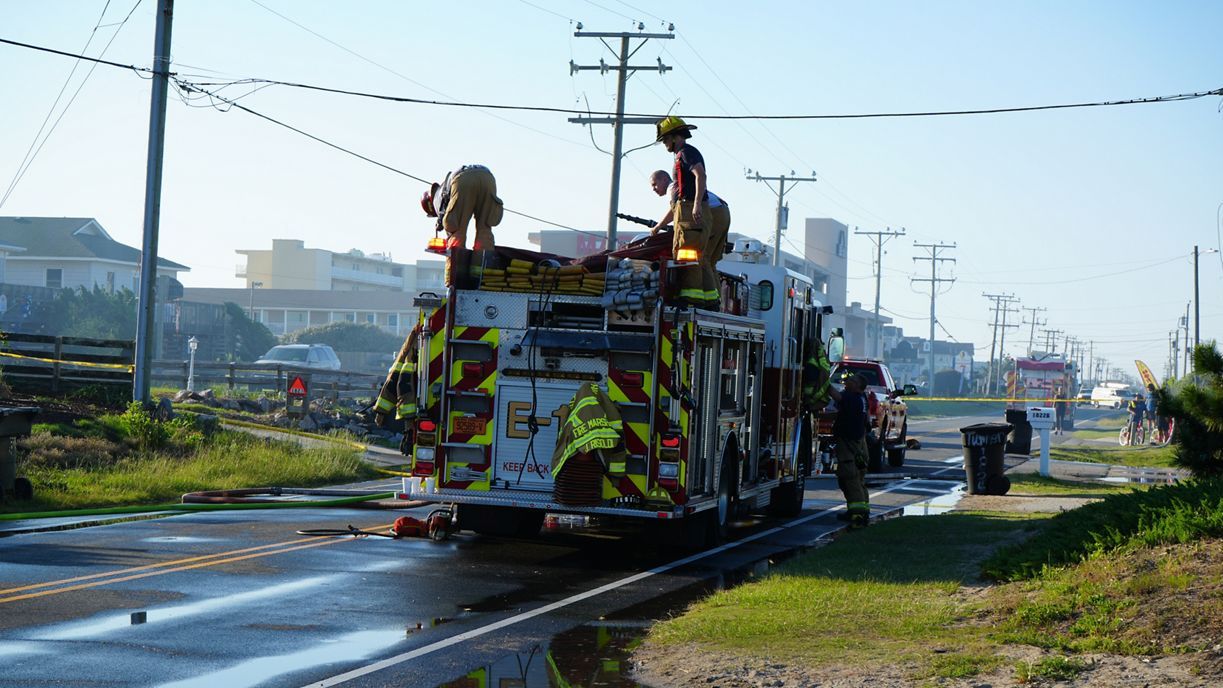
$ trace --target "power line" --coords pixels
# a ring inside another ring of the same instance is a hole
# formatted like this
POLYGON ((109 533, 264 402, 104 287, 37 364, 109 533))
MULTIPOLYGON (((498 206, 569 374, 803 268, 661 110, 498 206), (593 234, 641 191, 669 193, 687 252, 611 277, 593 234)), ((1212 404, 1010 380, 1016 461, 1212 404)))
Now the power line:
MULTIPOLYGON (((188 92, 196 92, 218 100, 232 108, 236 108, 245 112, 292 131, 331 148, 362 160, 394 173, 425 184, 431 184, 432 182, 334 143, 270 116, 259 112, 234 101, 201 88, 191 83, 172 77, 173 82, 180 88, 188 92)), ((574 231, 592 236, 602 237, 603 235, 540 218, 506 207, 503 211, 553 226, 574 231)))
POLYGON ((943 278, 938 275, 938 268, 941 262, 956 262, 955 258, 941 257, 939 252, 957 247, 954 243, 950 244, 936 243, 924 244, 915 242, 914 247, 923 248, 929 252, 930 256, 917 256, 912 259, 916 261, 930 261, 931 271, 931 278, 910 278, 912 282, 930 282, 929 348, 929 371, 928 384, 933 391, 935 369, 935 351, 936 300, 938 293, 938 285, 942 282, 954 283, 956 278, 943 278))
MULTIPOLYGON (((1050 110, 1149 104, 1185 101, 1210 96, 1223 96, 1223 87, 1210 90, 1160 96, 1135 98, 1119 100, 1028 106, 932 111, 907 111, 862 113, 747 115, 688 114, 692 120, 821 120, 957 116, 1027 112, 1050 110)), ((443 101, 374 93, 302 83, 262 78, 249 78, 232 81, 200 83, 200 87, 250 83, 274 85, 313 91, 393 102, 426 105, 582 115, 614 116, 619 113, 607 111, 586 112, 582 110, 544 106, 465 102, 453 100, 443 101)), ((154 70, 133 66, 6 39, 0 39, 1 43, 147 73, 154 70)), ((629 112, 622 116, 664 118, 663 114, 629 112)))
POLYGON ((882 336, 880 320, 880 301, 881 283, 883 247, 890 239, 906 235, 903 227, 898 232, 890 229, 871 231, 861 231, 855 227, 854 235, 862 235, 870 237, 876 248, 875 275, 876 288, 874 313, 875 335, 874 342, 876 356, 882 357, 882 336))
MULTIPOLYGON (((3 207, 34 162, 38 155, 71 107, 98 65, 94 62, 44 137, 42 134, 79 65, 82 61, 77 59, 30 145, 14 176, 0 201, 0 207, 3 207)), ((136 0, 135 4, 122 20, 105 26, 118 25, 98 57, 105 55, 117 36, 142 1, 136 0)), ((104 27, 101 23, 110 5, 110 0, 107 0, 102 12, 81 53, 85 53, 99 29, 104 27)))
MULTIPOLYGON (((434 94, 453 100, 453 96, 437 90, 394 69, 370 58, 277 11, 257 0, 249 0, 254 4, 283 20, 321 40, 363 61, 396 77, 434 94)), ((556 140, 585 148, 584 144, 515 121, 497 114, 481 110, 486 115, 495 118, 510 124, 556 140)), ((539 9, 544 9, 535 5, 531 5, 539 9)))
POLYGON ((778 198, 775 235, 776 237, 774 245, 773 265, 781 265, 780 259, 782 230, 788 223, 788 207, 784 202, 786 181, 797 182, 817 182, 813 171, 812 177, 796 177, 792 171, 790 178, 783 174, 775 177, 763 177, 757 171, 753 177, 750 168, 747 172, 747 179, 765 183, 767 187, 769 181, 779 181, 779 189, 774 191, 778 198))

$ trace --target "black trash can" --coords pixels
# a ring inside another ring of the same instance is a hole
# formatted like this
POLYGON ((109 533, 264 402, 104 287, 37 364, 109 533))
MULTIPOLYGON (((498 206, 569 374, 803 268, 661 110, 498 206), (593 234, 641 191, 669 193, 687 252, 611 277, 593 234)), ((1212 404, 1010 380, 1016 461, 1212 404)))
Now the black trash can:
POLYGON ((1005 414, 1005 421, 1014 427, 1006 440, 1005 453, 1014 454, 1030 455, 1032 442, 1032 428, 1027 419, 1027 411, 1023 409, 1006 409, 1005 414))
POLYGON ((981 423, 960 428, 962 435, 963 456, 968 494, 1004 495, 1009 490, 1010 480, 1005 476, 1004 451, 1008 434, 1014 429, 1010 424, 1000 423, 981 423))

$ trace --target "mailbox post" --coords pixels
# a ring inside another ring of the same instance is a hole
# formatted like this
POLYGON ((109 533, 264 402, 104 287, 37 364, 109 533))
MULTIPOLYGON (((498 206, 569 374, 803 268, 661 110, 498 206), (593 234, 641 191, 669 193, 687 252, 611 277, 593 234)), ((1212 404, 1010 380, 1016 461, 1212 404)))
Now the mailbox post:
POLYGON ((1050 477, 1049 453, 1050 431, 1055 421, 1055 410, 1051 407, 1028 407, 1027 412, 1027 419, 1033 430, 1039 430, 1041 441, 1039 474, 1044 477, 1050 477))

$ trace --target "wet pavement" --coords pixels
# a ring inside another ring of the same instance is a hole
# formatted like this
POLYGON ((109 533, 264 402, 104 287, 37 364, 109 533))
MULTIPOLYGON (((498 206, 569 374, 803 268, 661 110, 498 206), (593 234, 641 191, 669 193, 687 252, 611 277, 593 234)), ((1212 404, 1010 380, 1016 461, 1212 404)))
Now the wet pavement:
MULTIPOLYGON (((0 536, 0 687, 50 685, 123 686, 521 686, 630 686, 627 657, 653 620, 675 613, 711 591, 757 577, 797 550, 821 544, 842 527, 834 515, 844 507, 833 478, 810 479, 803 515, 792 520, 752 519, 737 523, 731 543, 687 557, 655 544, 638 529, 556 527, 526 541, 461 534, 447 541, 299 537, 294 531, 304 528, 384 528, 399 512, 335 509, 193 513, 89 528, 0 536)), ((890 477, 871 488, 876 516, 909 513, 942 514, 962 486, 963 471, 957 462, 960 419, 914 424, 914 433, 930 440, 890 477)))

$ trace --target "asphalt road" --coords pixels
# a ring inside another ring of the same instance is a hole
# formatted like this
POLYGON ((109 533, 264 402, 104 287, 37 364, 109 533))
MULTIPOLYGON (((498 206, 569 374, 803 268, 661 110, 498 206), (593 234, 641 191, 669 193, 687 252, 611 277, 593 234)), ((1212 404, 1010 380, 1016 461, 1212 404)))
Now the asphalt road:
MULTIPOLYGON (((19 534, 0 539, 0 687, 59 686, 416 686, 550 686, 560 677, 572 685, 632 686, 623 658, 650 622, 719 587, 760 575, 776 562, 829 537, 841 527, 834 514, 844 505, 832 478, 810 479, 803 515, 791 520, 762 519, 739 523, 729 544, 688 557, 653 545, 640 532, 562 525, 527 541, 460 534, 443 543, 377 538, 305 538, 294 533, 299 528, 375 528, 387 525, 399 512, 329 509, 198 513, 62 531, 19 534)), ((913 420, 909 433, 923 443, 894 475, 874 480, 872 504, 876 512, 940 513, 938 503, 961 486, 958 428, 990 417, 913 420)))

